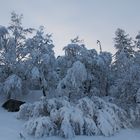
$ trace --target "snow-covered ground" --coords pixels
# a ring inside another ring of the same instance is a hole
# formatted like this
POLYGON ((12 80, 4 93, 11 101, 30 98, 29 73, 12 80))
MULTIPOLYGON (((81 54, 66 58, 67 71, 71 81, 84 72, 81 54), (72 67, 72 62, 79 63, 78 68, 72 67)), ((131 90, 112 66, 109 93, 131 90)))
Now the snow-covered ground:
MULTIPOLYGON (((0 106, 0 140, 20 140, 20 132, 22 132, 22 128, 24 123, 23 121, 19 120, 16 119, 16 113, 12 113, 8 112, 2 108, 0 106)), ((140 138, 140 128, 136 128, 138 129, 134 129, 122 130, 122 131, 118 133, 113 136, 109 137, 99 136, 78 136, 73 139, 74 140, 106 140, 139 140, 140 138)), ((49 140, 64 140, 63 138, 55 137, 48 137, 47 139, 49 140)), ((22 139, 27 140, 32 140, 35 138, 29 137, 24 138, 26 139, 22 138, 22 139)), ((43 138, 41 139, 38 140, 47 140, 45 139, 47 138, 43 138)))
POLYGON ((8 112, 0 107, 0 140, 18 140, 19 138, 19 133, 22 129, 23 123, 22 121, 18 121, 16 118, 16 113, 12 113, 8 112))
MULTIPOLYGON (((36 138, 27 136, 24 135, 24 138, 22 138, 20 137, 20 133, 23 134, 23 129, 24 121, 23 121, 16 119, 16 113, 10 112, 8 112, 1 107, 1 106, 4 101, 1 98, 0 101, 0 140, 33 140, 36 138)), ((132 129, 122 130, 118 133, 113 136, 109 137, 101 136, 76 136, 73 140, 107 140, 140 140, 140 128, 136 128, 138 129, 132 129)), ((39 91, 37 91, 33 93, 34 95, 33 97, 32 94, 28 94, 27 97, 25 95, 24 101, 29 102, 33 102, 39 100, 39 99, 42 95, 43 94, 39 91)), ((64 138, 58 137, 48 137, 47 140, 59 140, 64 140, 64 138)), ((40 140, 46 140, 46 138, 42 138, 38 140, 40 140)), ((35 139, 37 140, 39 139, 35 139)))

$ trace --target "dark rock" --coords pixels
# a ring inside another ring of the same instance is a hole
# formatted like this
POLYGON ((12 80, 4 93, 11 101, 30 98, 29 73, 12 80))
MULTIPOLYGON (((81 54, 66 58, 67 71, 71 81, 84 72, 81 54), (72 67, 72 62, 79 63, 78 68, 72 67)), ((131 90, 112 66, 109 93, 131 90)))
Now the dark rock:
POLYGON ((10 99, 8 100, 1 106, 10 112, 18 112, 20 108, 21 105, 25 103, 25 102, 13 99, 10 99))

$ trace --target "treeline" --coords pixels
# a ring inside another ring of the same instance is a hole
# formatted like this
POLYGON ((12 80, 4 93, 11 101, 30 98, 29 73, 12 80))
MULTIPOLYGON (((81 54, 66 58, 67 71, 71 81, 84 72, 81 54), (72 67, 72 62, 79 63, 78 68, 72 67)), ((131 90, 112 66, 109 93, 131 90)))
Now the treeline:
POLYGON ((123 29, 119 29, 115 32, 114 45, 116 52, 112 57, 112 53, 100 51, 100 54, 94 49, 88 50, 78 37, 72 39, 70 43, 62 49, 65 51, 65 55, 55 58, 54 52, 53 50, 54 46, 51 34, 46 34, 43 27, 36 29, 31 28, 25 29, 22 25, 22 18, 24 17, 13 12, 11 15, 11 21, 9 27, 1 26, 0 27, 0 73, 1 77, 0 78, 2 94, 3 94, 8 98, 16 98, 23 95, 28 93, 29 90, 38 89, 43 89, 43 96, 60 96, 64 95, 72 99, 80 98, 84 96, 90 96, 94 95, 101 96, 106 96, 111 95, 129 102, 136 102, 136 95, 139 89, 140 81, 140 50, 140 34, 137 35, 134 41, 123 29))

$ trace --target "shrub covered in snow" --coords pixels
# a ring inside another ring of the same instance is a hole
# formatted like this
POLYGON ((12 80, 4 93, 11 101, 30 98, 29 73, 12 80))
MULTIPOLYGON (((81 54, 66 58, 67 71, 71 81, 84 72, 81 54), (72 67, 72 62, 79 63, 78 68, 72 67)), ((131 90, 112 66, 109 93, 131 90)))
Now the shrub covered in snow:
POLYGON ((137 104, 133 105, 132 107, 132 105, 127 109, 128 115, 131 120, 131 121, 134 126, 137 122, 139 125, 140 119, 140 104, 137 104))
POLYGON ((33 112, 34 106, 33 104, 28 104, 30 103, 26 104, 28 103, 24 104, 21 106, 20 107, 20 113, 18 113, 17 118, 22 118, 24 120, 29 120, 29 117, 30 119, 33 115, 32 116, 33 112))
POLYGON ((42 98, 41 101, 33 103, 34 104, 26 104, 22 105, 20 110, 18 114, 18 118, 21 119, 28 120, 26 124, 25 125, 25 131, 29 134, 33 135, 36 137, 48 136, 53 135, 58 135, 67 138, 71 138, 75 136, 76 135, 99 135, 101 134, 107 136, 113 135, 116 132, 122 128, 130 127, 131 125, 127 117, 127 116, 126 112, 115 105, 110 103, 105 102, 103 99, 96 97, 92 97, 94 98, 90 99, 87 97, 81 99, 76 103, 72 103, 68 102, 68 98, 63 97, 59 98, 55 98, 51 99, 42 98))
POLYGON ((51 121, 49 117, 40 117, 38 118, 29 120, 25 125, 25 129, 26 129, 28 134, 33 135, 36 137, 42 137, 46 135, 47 136, 49 136, 54 135, 55 129, 55 124, 51 121))
POLYGON ((114 104, 108 103, 101 99, 102 98, 97 97, 93 97, 93 99, 92 100, 88 98, 84 98, 79 100, 79 102, 78 107, 82 109, 86 116, 89 116, 94 119, 95 122, 100 131, 103 135, 108 136, 113 134, 121 128, 125 128, 131 126, 127 117, 127 113, 122 109, 118 107, 114 104))
POLYGON ((5 80, 5 81, 3 85, 3 91, 5 95, 8 99, 12 98, 17 99, 15 98, 21 97, 21 91, 22 85, 22 81, 20 77, 14 74, 10 76, 5 80))

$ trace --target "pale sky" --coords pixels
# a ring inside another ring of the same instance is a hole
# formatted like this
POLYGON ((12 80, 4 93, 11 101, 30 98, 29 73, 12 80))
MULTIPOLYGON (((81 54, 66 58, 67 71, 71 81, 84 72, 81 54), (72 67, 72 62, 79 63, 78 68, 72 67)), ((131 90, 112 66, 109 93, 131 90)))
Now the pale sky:
POLYGON ((97 40, 100 40, 102 45, 103 50, 108 51, 114 52, 113 41, 114 33, 117 28, 122 28, 134 38, 140 29, 140 0, 0 0, 0 25, 8 25, 10 21, 10 13, 13 11, 24 15, 23 24, 26 27, 33 27, 37 28, 41 25, 45 26, 46 32, 53 33, 53 38, 55 46, 55 51, 56 55, 62 54, 62 48, 67 45, 70 41, 70 39, 76 37, 78 34, 82 40, 83 39, 88 49, 89 48, 94 48, 98 50, 96 43, 97 40))

